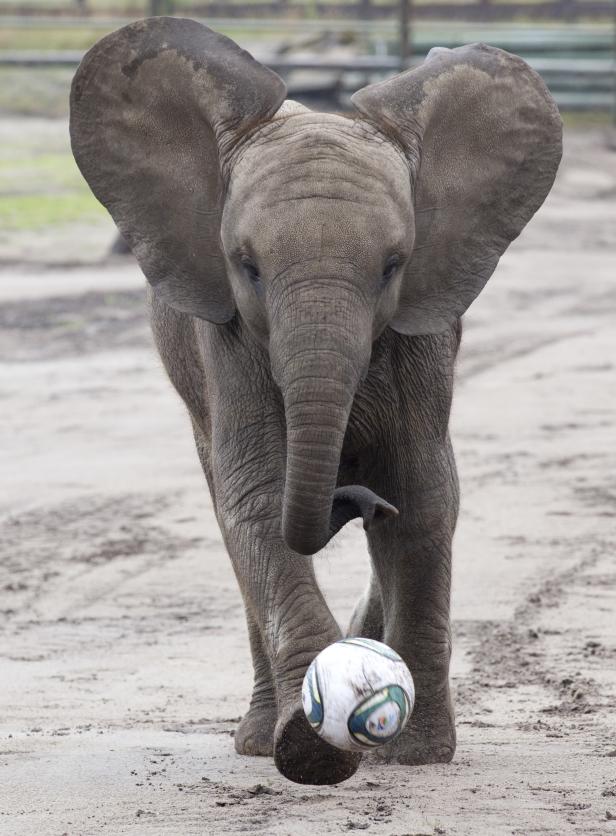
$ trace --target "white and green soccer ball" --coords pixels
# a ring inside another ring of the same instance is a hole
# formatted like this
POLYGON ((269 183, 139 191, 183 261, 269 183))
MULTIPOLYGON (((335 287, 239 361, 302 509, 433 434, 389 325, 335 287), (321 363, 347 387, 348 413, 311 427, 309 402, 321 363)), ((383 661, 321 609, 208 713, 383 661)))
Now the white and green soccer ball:
POLYGON ((414 685, 410 671, 400 656, 385 644, 368 638, 347 638, 331 644, 317 655, 306 672, 302 689, 302 704, 309 723, 315 732, 326 741, 340 749, 348 751, 366 751, 390 742, 402 731, 412 711, 414 703, 414 685))

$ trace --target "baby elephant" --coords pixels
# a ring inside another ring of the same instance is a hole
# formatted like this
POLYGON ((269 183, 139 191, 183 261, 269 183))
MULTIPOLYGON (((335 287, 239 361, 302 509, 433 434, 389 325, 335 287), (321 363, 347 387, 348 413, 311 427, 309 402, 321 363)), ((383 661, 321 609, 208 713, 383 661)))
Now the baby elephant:
POLYGON ((234 737, 238 753, 274 756, 278 769, 291 781, 322 784, 343 781, 356 771, 360 756, 335 749, 313 733, 302 713, 300 693, 303 676, 315 654, 342 635, 318 588, 311 559, 351 518, 362 517, 373 565, 372 579, 352 618, 349 633, 381 639, 402 655, 416 681, 416 709, 405 732, 381 751, 383 759, 410 765, 450 761, 455 751, 455 728, 448 678, 451 644, 449 616, 451 542, 458 509, 458 483, 448 431, 454 365, 461 334, 460 317, 486 284, 501 255, 543 202, 554 180, 561 153, 561 120, 542 79, 519 58, 483 44, 432 50, 422 66, 358 91, 352 100, 357 112, 350 116, 317 113, 286 99, 283 81, 226 37, 188 19, 155 18, 131 24, 102 39, 85 57, 74 79, 71 98, 71 138, 76 161, 97 198, 107 207, 149 281, 151 320, 157 346, 172 382, 190 412, 197 449, 245 604, 255 675, 252 702, 234 737))

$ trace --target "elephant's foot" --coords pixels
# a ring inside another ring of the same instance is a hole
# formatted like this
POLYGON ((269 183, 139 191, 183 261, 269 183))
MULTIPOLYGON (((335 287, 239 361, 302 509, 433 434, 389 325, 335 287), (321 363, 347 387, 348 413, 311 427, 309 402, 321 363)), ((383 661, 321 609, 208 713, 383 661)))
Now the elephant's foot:
POLYGON ((296 783, 324 785, 340 783, 353 775, 359 766, 361 755, 340 750, 319 738, 309 726, 300 703, 296 704, 282 714, 276 727, 274 747, 274 758, 276 766, 283 776, 296 783))
POLYGON ((455 754, 456 744, 456 737, 453 712, 444 710, 442 714, 419 717, 412 716, 407 727, 394 741, 374 751, 375 759, 379 762, 394 763, 408 765, 420 765, 450 762, 455 754))
POLYGON ((252 706, 241 721, 235 733, 234 742, 236 752, 243 755, 254 756, 272 756, 274 748, 274 734, 277 718, 277 711, 274 702, 258 706, 252 706))

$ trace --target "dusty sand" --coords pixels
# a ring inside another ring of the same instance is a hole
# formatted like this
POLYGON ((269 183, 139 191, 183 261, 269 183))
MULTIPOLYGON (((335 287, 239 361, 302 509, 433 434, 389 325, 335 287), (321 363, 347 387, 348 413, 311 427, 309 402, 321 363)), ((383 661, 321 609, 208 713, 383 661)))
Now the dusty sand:
MULTIPOLYGON (((616 157, 597 134, 568 137, 566 161, 548 203, 506 258, 467 320, 452 425, 462 484, 462 512, 456 540, 453 604, 455 647, 453 666, 459 741, 453 764, 418 768, 362 766, 356 776, 335 788, 302 787, 284 781, 269 760, 236 756, 232 733, 249 700, 251 672, 241 601, 223 548, 193 447, 187 417, 160 369, 143 316, 142 279, 134 266, 82 267, 76 270, 5 267, 0 274, 0 387, 4 429, 0 441, 3 477, 0 501, 0 612, 4 637, 0 651, 0 834, 48 836, 88 834, 326 834, 360 830, 372 834, 616 834, 616 326, 616 157)), ((345 622, 366 579, 366 552, 360 527, 349 526, 317 561, 324 588, 338 617, 345 622)))

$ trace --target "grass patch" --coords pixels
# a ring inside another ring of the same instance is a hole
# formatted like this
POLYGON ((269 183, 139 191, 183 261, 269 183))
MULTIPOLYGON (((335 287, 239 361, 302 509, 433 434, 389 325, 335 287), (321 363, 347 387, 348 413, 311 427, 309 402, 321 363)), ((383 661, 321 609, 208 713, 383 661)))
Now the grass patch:
POLYGON ((565 129, 586 130, 600 128, 605 128, 613 124, 613 118, 610 112, 602 110, 576 111, 562 111, 561 114, 565 129))
POLYGON ((90 192, 77 167, 70 151, 68 133, 63 123, 50 123, 56 125, 50 133, 43 128, 48 123, 19 120, 11 135, 5 135, 0 148, 0 228, 7 232, 40 230, 49 227, 77 222, 97 222, 106 216, 106 212, 90 192), (19 128, 24 130, 23 140, 19 141, 19 128), (32 123, 32 133, 27 132, 32 123))
POLYGON ((0 67, 0 114, 33 115, 52 117, 68 117, 70 87, 74 71, 69 68, 34 68, 0 67))
POLYGON ((0 194, 0 226, 4 229, 10 231, 36 230, 55 225, 77 222, 91 222, 107 214, 103 207, 89 193, 76 191, 63 193, 43 193, 12 195, 0 194))
POLYGON ((77 27, 60 26, 56 28, 48 27, 34 27, 9 27, 3 26, 0 30, 0 49, 13 51, 24 50, 49 51, 64 50, 87 50, 97 41, 113 29, 83 26, 77 27))
MULTIPOLYGON (((100 26, 93 27, 84 22, 83 26, 38 26, 34 24, 28 27, 16 26, 3 26, 0 30, 0 50, 15 51, 23 50, 44 51, 60 51, 65 50, 86 51, 96 42, 122 24, 110 27, 100 26)), ((280 39, 297 36, 297 30, 290 28, 288 32, 275 28, 271 30, 261 27, 252 28, 249 22, 237 21, 237 25, 228 25, 222 26, 213 18, 208 21, 211 27, 239 41, 252 41, 270 40, 277 43, 280 39)), ((126 18, 125 24, 131 23, 132 18, 126 18)), ((323 22, 323 28, 327 30, 327 23, 323 22)), ((354 28, 349 23, 349 29, 354 28)), ((180 16, 182 10, 178 9, 180 16)))
POLYGON ((71 155, 65 152, 34 154, 19 156, 11 154, 0 160, 0 191, 4 192, 17 190, 26 193, 30 193, 40 190, 42 183, 49 191, 82 189, 84 185, 83 179, 71 155))

